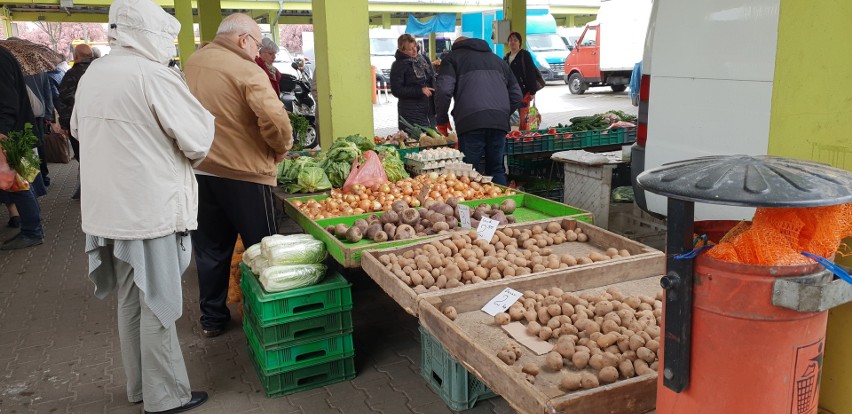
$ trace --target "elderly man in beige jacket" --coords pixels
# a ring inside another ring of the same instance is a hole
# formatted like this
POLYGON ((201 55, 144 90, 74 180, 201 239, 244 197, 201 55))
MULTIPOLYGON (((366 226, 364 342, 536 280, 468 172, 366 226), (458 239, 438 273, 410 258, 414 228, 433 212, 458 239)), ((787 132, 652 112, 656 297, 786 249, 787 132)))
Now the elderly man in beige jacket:
POLYGON ((101 299, 114 290, 118 297, 118 322, 122 361, 127 381, 128 401, 135 403, 144 402, 145 412, 180 413, 201 405, 208 398, 206 393, 191 391, 175 325, 183 310, 181 276, 190 262, 192 245, 187 233, 197 227, 197 186, 191 165, 202 162, 213 141, 213 118, 189 91, 181 75, 167 66, 174 55, 174 40, 180 28, 179 22, 150 0, 115 0, 109 8, 109 39, 112 53, 92 63, 80 80, 70 123, 71 133, 80 138, 81 151, 86 155, 80 172, 83 197, 81 201, 82 229, 86 236, 86 250, 89 256, 89 276, 96 284, 95 295, 101 299))
POLYGON ((185 64, 185 73, 190 90, 215 117, 215 138, 208 157, 195 169, 199 187, 199 228, 192 233, 199 282, 202 335, 212 337, 221 334, 230 320, 230 312, 226 304, 231 258, 238 233, 245 247, 258 243, 264 237, 277 233, 272 189, 276 184, 277 164, 292 146, 292 130, 287 113, 270 85, 267 75, 254 61, 261 46, 261 33, 256 21, 244 14, 234 14, 223 20, 213 41, 193 54, 185 64))

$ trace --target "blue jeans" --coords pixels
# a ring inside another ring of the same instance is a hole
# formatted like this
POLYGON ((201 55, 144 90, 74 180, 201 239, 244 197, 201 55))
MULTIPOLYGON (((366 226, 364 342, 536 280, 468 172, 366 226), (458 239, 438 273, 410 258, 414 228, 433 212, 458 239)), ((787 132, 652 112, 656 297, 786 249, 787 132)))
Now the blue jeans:
POLYGON ((494 184, 507 185, 507 179, 504 166, 504 156, 507 131, 496 129, 476 129, 460 134, 459 139, 459 149, 464 155, 464 162, 472 164, 477 171, 486 176, 492 176, 494 184), (481 161, 484 156, 485 160, 485 165, 484 172, 481 166, 481 161))
POLYGON ((19 213, 21 220, 21 226, 20 235, 40 239, 44 237, 42 224, 40 214, 40 207, 32 188, 28 190, 15 192, 5 192, 11 202, 15 204, 19 213))

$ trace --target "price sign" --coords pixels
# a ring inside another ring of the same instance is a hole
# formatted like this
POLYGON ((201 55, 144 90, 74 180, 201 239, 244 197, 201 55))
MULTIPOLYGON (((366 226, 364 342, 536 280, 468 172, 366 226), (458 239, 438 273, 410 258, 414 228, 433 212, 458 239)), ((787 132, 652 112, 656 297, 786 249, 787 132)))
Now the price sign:
POLYGON ((459 213, 459 219, 461 227, 469 229, 471 228, 470 207, 462 204, 458 204, 457 206, 459 213))
POLYGON ((499 225, 498 221, 488 218, 483 217, 480 222, 477 228, 477 236, 479 239, 483 239, 490 242, 494 235, 499 225))
POLYGON ((493 316, 499 313, 504 312, 522 296, 522 293, 510 288, 505 288, 505 289, 489 301, 481 310, 491 316, 493 316))

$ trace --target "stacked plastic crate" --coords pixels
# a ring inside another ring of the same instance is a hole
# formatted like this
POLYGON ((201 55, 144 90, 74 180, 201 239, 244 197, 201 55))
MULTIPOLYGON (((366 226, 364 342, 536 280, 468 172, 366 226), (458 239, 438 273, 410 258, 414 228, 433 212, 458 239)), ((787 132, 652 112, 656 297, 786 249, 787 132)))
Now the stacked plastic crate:
POLYGON ((421 334, 421 374, 423 378, 448 406, 452 411, 463 411, 474 407, 476 402, 497 396, 473 374, 467 371, 464 366, 451 356, 437 339, 433 336, 421 325, 419 329, 421 334))
POLYGON ((351 290, 349 283, 338 273, 330 273, 317 285, 269 294, 264 291, 257 278, 248 267, 242 265, 241 287, 244 295, 243 310, 243 326, 247 339, 250 358, 268 397, 277 397, 355 378, 351 290))

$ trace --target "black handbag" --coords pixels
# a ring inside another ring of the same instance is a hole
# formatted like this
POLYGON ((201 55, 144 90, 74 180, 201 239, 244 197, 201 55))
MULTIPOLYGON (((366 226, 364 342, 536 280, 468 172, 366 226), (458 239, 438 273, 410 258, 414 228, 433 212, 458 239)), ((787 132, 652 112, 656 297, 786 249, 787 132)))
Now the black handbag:
MULTIPOLYGON (((537 92, 546 86, 546 83, 541 74, 539 70, 535 67, 535 85, 531 88, 533 92, 537 92)), ((526 68, 525 61, 522 57, 522 66, 526 74, 527 69, 526 68)), ((524 50, 525 52, 529 53, 528 51, 524 50)))

